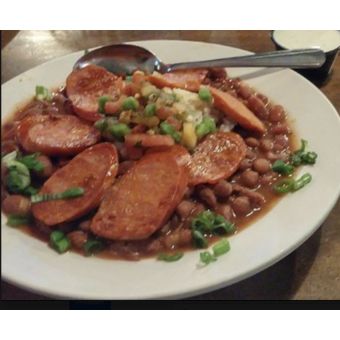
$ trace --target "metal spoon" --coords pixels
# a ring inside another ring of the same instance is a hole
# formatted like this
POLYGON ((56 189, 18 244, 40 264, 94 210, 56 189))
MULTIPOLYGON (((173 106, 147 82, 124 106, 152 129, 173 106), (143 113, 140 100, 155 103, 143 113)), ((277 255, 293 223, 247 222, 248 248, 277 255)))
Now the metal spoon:
POLYGON ((136 70, 140 70, 149 73, 156 71, 163 73, 178 70, 196 68, 221 67, 274 67, 305 68, 319 68, 325 61, 325 53, 319 49, 309 49, 287 50, 268 52, 238 57, 233 57, 203 61, 168 64, 164 63, 149 51, 139 46, 125 44, 105 46, 91 51, 80 58, 74 65, 74 69, 82 68, 90 64, 94 64, 101 66, 118 75, 127 75, 131 74, 136 70))

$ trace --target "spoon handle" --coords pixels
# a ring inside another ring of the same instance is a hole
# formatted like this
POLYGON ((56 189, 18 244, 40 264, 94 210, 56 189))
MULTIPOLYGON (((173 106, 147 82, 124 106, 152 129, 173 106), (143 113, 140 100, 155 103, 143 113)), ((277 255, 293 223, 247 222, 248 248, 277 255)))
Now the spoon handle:
POLYGON ((178 63, 167 65, 167 72, 183 69, 194 68, 219 67, 278 67, 301 68, 319 68, 325 61, 325 53, 319 49, 300 49, 296 50, 286 50, 262 53, 238 57, 225 58, 212 60, 178 63))

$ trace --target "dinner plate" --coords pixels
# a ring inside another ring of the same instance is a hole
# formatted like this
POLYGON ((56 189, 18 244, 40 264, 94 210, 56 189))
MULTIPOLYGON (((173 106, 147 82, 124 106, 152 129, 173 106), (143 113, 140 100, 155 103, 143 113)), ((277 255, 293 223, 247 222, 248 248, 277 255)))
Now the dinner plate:
MULTIPOLYGON (((302 244, 323 222, 336 202, 340 191, 340 157, 337 157, 340 147, 340 119, 335 109, 326 97, 313 85, 297 73, 287 69, 232 68, 228 70, 229 75, 241 77, 273 101, 284 106, 292 120, 298 135, 309 141, 310 149, 318 153, 317 165, 298 170, 301 172, 310 172, 314 178, 310 184, 294 194, 289 194, 282 198, 274 208, 240 233, 230 237, 231 251, 217 261, 205 267, 198 266, 200 250, 190 251, 178 262, 166 263, 152 259, 147 259, 136 262, 103 259, 94 257, 87 258, 72 252, 60 255, 54 252, 43 242, 6 225, 6 218, 2 214, 2 277, 8 282, 45 295, 62 298, 113 299, 182 298, 218 289, 242 280, 264 269, 278 261, 302 244)), ((37 84, 53 88, 63 84, 74 63, 84 52, 80 51, 45 63, 22 74, 2 85, 2 121, 22 102, 32 97, 37 84)), ((142 41, 133 43, 151 50, 165 62, 191 61, 249 54, 250 52, 231 47, 207 43, 184 41, 163 41, 142 41)))

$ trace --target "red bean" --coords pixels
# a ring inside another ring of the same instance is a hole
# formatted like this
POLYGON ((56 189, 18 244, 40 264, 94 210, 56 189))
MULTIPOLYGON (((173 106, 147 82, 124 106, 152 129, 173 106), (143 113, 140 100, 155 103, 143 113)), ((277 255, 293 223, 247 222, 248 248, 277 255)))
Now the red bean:
POLYGON ((67 235, 73 247, 78 249, 82 249, 84 245, 87 241, 88 239, 88 235, 84 232, 80 230, 76 230, 69 233, 67 235))
POLYGON ((232 207, 236 215, 239 216, 247 215, 251 210, 251 206, 249 198, 245 196, 239 196, 241 197, 237 197, 232 203, 232 207))
POLYGON ((259 98, 254 95, 251 95, 248 99, 248 106, 258 117, 263 119, 267 118, 268 114, 268 110, 266 108, 265 104, 259 98))
POLYGON ((256 96, 266 105, 267 105, 269 101, 268 97, 260 93, 257 93, 256 96))
POLYGON ((283 120, 285 116, 284 110, 282 106, 280 105, 276 105, 271 108, 268 119, 270 120, 268 121, 275 123, 273 122, 278 122, 283 120))
POLYGON ((37 157, 37 159, 43 166, 43 170, 41 171, 37 171, 35 172, 37 176, 43 178, 47 178, 51 176, 55 170, 50 158, 44 155, 41 155, 37 157))
POLYGON ((246 144, 249 146, 254 148, 259 146, 259 142, 258 139, 257 139, 253 137, 249 137, 245 139, 246 144))
POLYGON ((254 91, 247 85, 241 82, 239 85, 238 89, 238 93, 243 99, 247 99, 252 95, 254 91))
POLYGON ((268 160, 272 162, 277 160, 282 158, 281 157, 280 155, 275 153, 271 151, 269 151, 268 153, 267 151, 266 157, 268 160))
POLYGON ((24 216, 29 214, 31 207, 31 203, 29 199, 23 196, 19 195, 10 195, 6 197, 2 203, 2 208, 5 214, 10 214, 24 216))
POLYGON ((199 191, 199 195, 200 199, 210 207, 215 207, 217 203, 217 200, 215 194, 213 190, 209 188, 205 188, 199 191))
POLYGON ((89 231, 90 231, 91 220, 85 220, 80 223, 79 224, 79 229, 81 229, 81 230, 86 232, 89 231))
POLYGON ((187 229, 183 229, 179 230, 179 236, 178 245, 181 246, 186 246, 190 244, 191 244, 192 240, 192 235, 191 230, 187 229))
POLYGON ((187 187, 186 191, 185 192, 183 197, 186 198, 190 198, 194 191, 194 187, 187 187))
POLYGON ((217 197, 224 199, 229 197, 231 195, 232 191, 232 185, 224 180, 220 180, 217 184, 214 185, 213 190, 217 197))
POLYGON ((153 240, 149 243, 149 244, 146 249, 148 251, 146 252, 153 253, 157 253, 161 251, 162 245, 160 239, 155 239, 153 240))
POLYGON ((251 168, 252 165, 252 161, 250 159, 246 158, 242 160, 239 166, 239 169, 242 170, 247 170, 245 169, 251 168))
POLYGON ((188 218, 195 207, 195 203, 191 201, 187 200, 182 200, 184 201, 180 202, 176 209, 176 213, 183 219, 184 219, 188 218))
POLYGON ((167 249, 172 249, 176 248, 179 242, 180 238, 180 236, 178 232, 172 232, 172 233, 164 237, 164 244, 167 249))
POLYGON ((237 192, 246 197, 249 198, 250 202, 257 207, 258 207, 262 206, 265 202, 265 197, 261 194, 257 192, 253 191, 238 184, 234 184, 233 187, 234 191, 237 192))
POLYGON ((279 144, 282 147, 281 150, 285 148, 289 145, 289 140, 287 135, 283 134, 278 134, 280 135, 276 135, 274 141, 275 144, 279 144))
POLYGON ((256 153, 250 149, 248 148, 247 147, 246 154, 246 158, 250 159, 252 160, 256 158, 256 153))
POLYGON ((248 169, 241 174, 240 179, 242 183, 243 184, 248 187, 250 188, 254 188, 258 183, 259 176, 258 172, 248 169))
POLYGON ((273 173, 266 173, 268 174, 264 174, 260 179, 260 183, 263 185, 270 185, 272 184, 274 180, 274 176, 273 173))
POLYGON ((288 134, 290 132, 288 127, 287 124, 283 123, 279 123, 277 124, 273 126, 272 126, 271 130, 273 134, 288 134))
POLYGON ((223 216, 226 220, 231 221, 233 217, 233 211, 230 205, 228 204, 220 204, 222 205, 218 205, 215 210, 216 213, 223 216))
POLYGON ((271 164, 267 159, 263 158, 257 158, 253 163, 253 169, 258 172, 258 173, 263 174, 267 172, 271 169, 271 164))
POLYGON ((265 151, 269 151, 273 149, 273 141, 271 139, 265 138, 260 141, 260 146, 261 150, 265 151))

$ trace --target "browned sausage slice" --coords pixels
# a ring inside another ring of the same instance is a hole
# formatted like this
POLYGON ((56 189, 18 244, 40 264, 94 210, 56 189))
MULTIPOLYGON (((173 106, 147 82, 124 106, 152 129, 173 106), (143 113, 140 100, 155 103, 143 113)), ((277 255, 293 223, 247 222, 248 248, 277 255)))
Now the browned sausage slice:
POLYGON ((197 185, 203 183, 208 183, 213 184, 217 182, 221 179, 225 179, 231 176, 237 169, 240 163, 246 154, 246 145, 242 138, 238 134, 230 132, 216 132, 216 133, 208 135, 195 149, 188 166, 190 171, 189 177, 189 185, 197 185))
POLYGON ((153 147, 149 148, 146 152, 146 154, 157 152, 166 152, 171 154, 169 155, 175 157, 176 160, 179 165, 183 165, 183 166, 187 165, 190 161, 191 157, 189 153, 186 148, 180 145, 176 144, 172 146, 165 146, 153 147))
POLYGON ((44 184, 39 193, 60 193, 72 187, 83 187, 86 193, 80 197, 71 199, 48 201, 34 204, 32 208, 34 217, 45 224, 51 226, 64 222, 71 221, 80 217, 98 206, 105 190, 112 185, 118 169, 118 158, 116 149, 114 145, 109 143, 101 143, 87 149, 75 157, 65 166, 54 173, 44 184))
POLYGON ((256 117, 254 113, 247 108, 242 102, 228 93, 217 89, 213 87, 209 86, 211 92, 214 99, 214 106, 218 109, 224 113, 233 120, 240 124, 244 129, 254 130, 263 134, 266 130, 265 125, 256 117))
POLYGON ((62 155, 73 155, 98 142, 100 138, 100 134, 98 130, 84 121, 75 116, 69 115, 31 115, 21 120, 17 127, 16 134, 19 142, 26 151, 31 152, 42 152, 43 154, 55 156, 62 155))
POLYGON ((190 91, 198 92, 199 88, 206 76, 209 70, 201 69, 196 70, 185 70, 167 73, 165 74, 160 74, 156 72, 149 76, 148 80, 154 85, 161 88, 165 87, 176 88, 181 88, 190 91))
POLYGON ((103 200, 97 213, 92 221, 91 228, 92 232, 97 235, 108 239, 117 240, 129 240, 146 239, 163 225, 173 212, 183 197, 188 181, 188 174, 186 168, 178 165, 175 159, 165 152, 159 152, 146 155, 139 161, 110 188, 103 200))
POLYGON ((106 95, 115 98, 119 97, 123 86, 123 80, 105 69, 95 65, 90 65, 81 69, 73 71, 68 77, 66 81, 66 91, 68 96, 72 103, 75 112, 81 117, 90 121, 95 121, 101 118, 101 116, 98 112, 99 107, 98 102, 99 97, 106 95))

